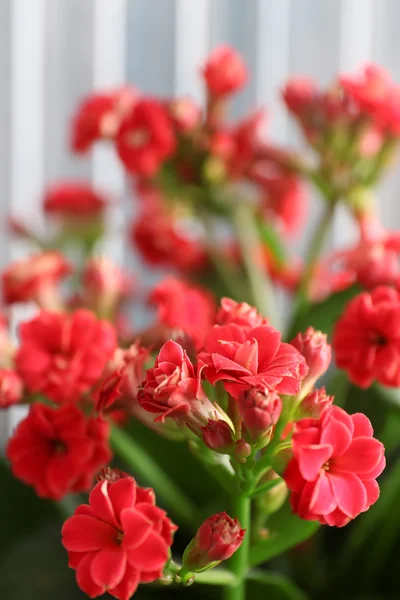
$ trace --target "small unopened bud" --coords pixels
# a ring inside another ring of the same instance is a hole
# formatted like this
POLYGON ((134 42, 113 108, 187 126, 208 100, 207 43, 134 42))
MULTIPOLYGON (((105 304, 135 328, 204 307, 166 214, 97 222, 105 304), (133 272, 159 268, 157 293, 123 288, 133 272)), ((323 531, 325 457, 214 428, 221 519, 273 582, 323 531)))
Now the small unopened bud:
POLYGON ((320 417, 323 411, 333 403, 333 396, 327 395, 325 387, 315 390, 306 396, 302 401, 300 405, 301 418, 307 417, 318 418, 320 417))
POLYGON ((236 442, 235 446, 234 455, 237 462, 242 463, 244 464, 249 456, 251 455, 252 450, 250 444, 249 444, 243 439, 241 439, 236 442))
POLYGON ((259 499, 258 504, 263 513, 267 515, 272 514, 280 509, 287 497, 288 493, 288 489, 284 480, 272 469, 267 472, 267 473, 262 480, 262 484, 272 480, 280 479, 280 482, 272 488, 265 492, 259 499))
POLYGON ((241 393, 239 400, 239 411, 247 436, 251 442, 261 448, 265 446, 269 441, 272 427, 277 423, 282 409, 282 403, 279 395, 275 392, 264 393, 256 388, 252 388, 241 393))
POLYGON ((327 370, 331 361, 331 346, 327 342, 327 335, 310 327, 303 333, 298 333, 296 337, 291 341, 291 345, 295 347, 304 357, 309 368, 308 375, 303 379, 300 395, 302 399, 311 391, 315 383, 327 370))
POLYGON ((191 572, 200 572, 217 566, 221 561, 226 560, 232 556, 242 543, 246 531, 241 528, 237 519, 233 519, 224 512, 212 516, 205 520, 198 530, 195 536, 186 549, 183 556, 183 564, 184 568, 191 572))
POLYGON ((100 473, 95 477, 98 482, 106 480, 110 483, 113 483, 121 479, 130 478, 132 477, 123 471, 117 468, 106 467, 101 469, 100 473))
POLYGON ((0 369, 0 409, 9 407, 17 403, 21 400, 23 391, 23 382, 17 373, 11 370, 0 369))
POLYGON ((219 420, 209 419, 206 425, 201 428, 202 434, 202 438, 207 447, 216 452, 224 454, 229 454, 232 452, 234 444, 234 433, 227 421, 219 420))

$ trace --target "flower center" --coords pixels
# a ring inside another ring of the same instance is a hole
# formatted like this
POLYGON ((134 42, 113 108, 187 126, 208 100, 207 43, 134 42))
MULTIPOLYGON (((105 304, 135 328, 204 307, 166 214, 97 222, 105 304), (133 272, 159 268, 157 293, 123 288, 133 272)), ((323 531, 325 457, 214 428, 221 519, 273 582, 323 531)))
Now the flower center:
POLYGON ((330 469, 330 464, 328 460, 322 467, 323 470, 325 471, 329 471, 330 469))
POLYGON ((127 143, 132 146, 135 147, 141 147, 145 145, 149 140, 149 135, 147 131, 143 129, 138 129, 127 134, 126 139, 127 143))
POLYGON ((57 439, 53 441, 53 447, 55 454, 59 455, 64 454, 65 454, 67 450, 67 445, 66 447, 65 443, 58 439, 57 439))
POLYGON ((118 531, 117 536, 117 543, 120 545, 122 542, 124 537, 124 533, 122 531, 118 531))
POLYGON ((386 346, 388 342, 387 338, 381 333, 376 333, 373 339, 376 346, 382 347, 386 346))

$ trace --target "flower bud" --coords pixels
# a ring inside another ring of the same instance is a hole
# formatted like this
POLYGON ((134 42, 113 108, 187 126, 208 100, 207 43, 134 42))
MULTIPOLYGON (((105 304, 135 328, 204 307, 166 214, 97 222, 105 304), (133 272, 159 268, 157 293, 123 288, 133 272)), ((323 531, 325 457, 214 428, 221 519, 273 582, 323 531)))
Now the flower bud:
POLYGON ((226 420, 219 420, 209 419, 207 423, 204 427, 201 427, 202 435, 203 440, 207 447, 216 452, 224 454, 230 454, 234 445, 234 432, 226 420))
POLYGON ((196 536, 190 543, 186 549, 183 556, 183 566, 189 571, 194 572, 198 572, 212 568, 217 565, 222 561, 230 558, 242 543, 246 531, 241 528, 237 519, 233 519, 224 512, 212 516, 205 520, 198 530, 196 536))
POLYGON ((301 414, 300 418, 309 417, 318 419, 326 408, 332 405, 333 401, 333 396, 327 395, 325 387, 317 389, 308 394, 302 401, 299 408, 300 408, 301 414))
POLYGON ((265 483, 269 481, 280 479, 279 483, 267 491, 259 498, 258 503, 259 507, 265 515, 270 515, 279 510, 284 503, 288 495, 288 489, 284 480, 271 468, 262 479, 262 483, 265 483))
POLYGON ((310 327, 303 333, 298 333, 296 337, 291 341, 291 345, 295 347, 304 357, 309 368, 308 374, 303 380, 301 388, 300 397, 303 398, 311 391, 315 383, 328 369, 331 359, 331 347, 327 342, 327 335, 310 327))
POLYGON ((21 400, 23 391, 23 384, 21 379, 15 371, 2 369, 0 371, 0 409, 8 407, 17 403, 21 400))
POLYGON ((282 403, 278 394, 274 391, 264 393, 256 388, 251 388, 250 390, 246 390, 240 394, 239 401, 239 412, 247 435, 252 444, 257 444, 260 448, 266 445, 270 438, 271 429, 277 422, 281 413, 282 407, 282 403))
POLYGON ((218 97, 229 95, 238 91, 243 87, 247 79, 247 69, 239 53, 228 46, 220 46, 213 51, 209 56, 203 69, 203 75, 208 91, 211 96, 218 97))
POLYGON ((250 444, 249 444, 243 439, 241 439, 236 442, 235 447, 234 454, 236 461, 243 464, 246 463, 247 458, 251 455, 252 450, 250 444))

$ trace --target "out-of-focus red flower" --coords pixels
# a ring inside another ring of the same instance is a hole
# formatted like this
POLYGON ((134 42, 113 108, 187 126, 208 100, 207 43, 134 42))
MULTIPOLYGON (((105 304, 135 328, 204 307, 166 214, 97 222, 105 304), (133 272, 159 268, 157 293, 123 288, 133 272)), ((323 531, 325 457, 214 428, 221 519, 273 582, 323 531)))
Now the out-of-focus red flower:
POLYGON ((83 153, 90 149, 95 142, 101 139, 113 139, 117 132, 121 121, 131 108, 138 98, 138 92, 132 87, 126 86, 117 89, 104 92, 90 94, 80 103, 73 117, 71 128, 71 147, 74 152, 83 153))
POLYGON ((268 320, 260 315, 255 307, 252 306, 245 302, 239 303, 229 298, 225 297, 221 299, 221 305, 216 316, 216 323, 219 325, 225 325, 230 323, 234 323, 242 327, 247 327, 254 328, 268 323, 268 320))
POLYGON ((138 219, 133 225, 131 235, 134 246, 139 250, 144 260, 151 265, 162 267, 171 267, 181 271, 187 271, 191 272, 202 270, 207 264, 207 255, 203 244, 197 239, 183 226, 171 215, 162 210, 144 209, 138 219))
POLYGON ((271 218, 278 226, 282 230, 288 234, 292 234, 298 231, 302 228, 307 212, 307 198, 304 187, 298 177, 285 173, 275 167, 267 170, 264 174, 261 170, 251 176, 259 182, 262 193, 261 204, 267 218, 271 218))
POLYGON ((252 388, 242 392, 239 397, 238 403, 239 413, 246 431, 252 443, 258 443, 264 441, 263 446, 268 442, 268 437, 271 432, 271 428, 276 424, 280 416, 282 409, 282 401, 275 391, 264 393, 256 388, 252 388))
POLYGON ((76 570, 76 581, 81 590, 92 598, 99 596, 107 592, 119 600, 129 600, 135 592, 140 583, 148 583, 160 578, 170 555, 170 547, 177 527, 170 521, 165 512, 156 506, 153 489, 138 487, 132 477, 119 477, 113 478, 109 476, 103 480, 98 482, 91 492, 88 505, 81 505, 76 509, 75 514, 64 523, 62 530, 62 542, 69 554, 69 566, 76 570))
POLYGON ((21 400, 23 392, 23 383, 21 379, 15 371, 7 369, 0 369, 0 409, 6 408, 15 404, 21 400))
POLYGON ((58 283, 67 275, 71 273, 71 268, 69 264, 61 253, 53 251, 48 251, 36 254, 10 264, 2 274, 2 286, 4 302, 9 305, 14 303, 23 302, 34 301, 42 308, 50 310, 59 308, 60 304, 56 290, 58 283))
POLYGON ((83 274, 84 296, 85 305, 98 314, 105 316, 111 316, 123 299, 129 296, 133 288, 133 279, 128 276, 123 270, 106 257, 92 257, 85 267, 83 274))
POLYGON ((200 124, 202 115, 200 107, 197 105, 195 101, 190 98, 180 98, 174 99, 168 103, 168 110, 175 126, 179 132, 185 134, 191 132, 200 124))
POLYGON ((52 185, 47 189, 43 201, 43 208, 46 214, 59 218, 74 219, 87 219, 101 216, 107 205, 107 199, 92 188, 90 184, 84 182, 70 181, 63 181, 52 185))
POLYGON ((239 91, 246 83, 248 76, 246 67, 239 53, 229 46, 220 46, 210 53, 203 68, 202 73, 208 90, 211 95, 215 97, 225 96, 239 91))
POLYGON ((320 419, 303 419, 295 424, 292 441, 293 457, 288 464, 283 476, 291 492, 291 503, 293 511, 302 518, 308 520, 316 520, 324 524, 341 527, 371 507, 379 497, 379 487, 376 479, 385 468, 384 446, 373 437, 373 430, 369 419, 361 413, 350 415, 340 408, 333 406, 324 411, 320 419))
POLYGON ((282 343, 280 333, 270 326, 264 325, 249 330, 233 323, 226 325, 213 327, 206 337, 204 343, 204 351, 199 354, 199 358, 205 377, 213 384, 217 381, 223 381, 225 389, 235 398, 239 397, 240 392, 252 388, 257 388, 264 392, 275 390, 279 393, 293 395, 298 393, 302 379, 306 376, 308 369, 303 356, 290 344, 282 343))
POLYGON ((154 176, 163 163, 174 153, 176 143, 172 121, 168 114, 167 109, 157 100, 149 98, 143 98, 138 100, 129 113, 122 122, 118 132, 116 141, 118 153, 124 165, 129 172, 146 177, 154 176))
POLYGON ((150 301, 157 309, 157 317, 159 322, 169 328, 183 331, 191 338, 197 348, 201 347, 205 336, 212 326, 215 319, 216 308, 213 296, 209 291, 203 288, 189 284, 173 277, 168 277, 160 282, 153 290, 150 296, 150 301))
POLYGON ((95 473, 111 459, 111 453, 108 445, 109 427, 107 423, 94 420, 88 420, 78 408, 73 406, 65 406, 54 408, 35 402, 30 408, 29 414, 17 427, 7 446, 7 456, 10 461, 13 474, 24 482, 34 487, 37 494, 41 497, 60 499, 68 493, 87 490, 92 483, 95 473))
POLYGON ((344 312, 337 322, 334 330, 333 343, 337 366, 345 370, 352 382, 363 388, 369 387, 374 380, 386 386, 400 387, 400 294, 392 288, 382 286, 377 288, 370 293, 365 292, 358 295, 347 305, 344 312))
POLYGON ((334 400, 333 396, 327 395, 325 387, 318 389, 316 389, 307 395, 302 401, 299 408, 301 413, 302 417, 311 417, 317 419, 321 416, 325 409, 331 406, 334 400))
POLYGON ((303 77, 294 77, 286 83, 282 93, 283 98, 289 110, 301 121, 307 121, 315 107, 315 103, 318 93, 315 82, 311 78, 303 77))
POLYGON ((13 361, 14 347, 10 337, 8 320, 6 316, 0 312, 0 368, 6 369, 10 369, 13 365, 13 361))
POLYGON ((303 333, 298 333, 296 337, 290 342, 304 357, 309 370, 307 375, 302 382, 302 388, 301 392, 303 396, 307 395, 312 389, 317 381, 327 370, 331 361, 331 347, 327 340, 327 335, 319 331, 314 330, 314 328, 310 327, 303 333))
POLYGON ((78 310, 70 315, 46 312, 42 312, 32 320, 21 325, 20 330, 21 344, 16 356, 16 368, 30 392, 43 394, 57 403, 78 401, 82 393, 88 391, 100 378, 107 362, 111 357, 116 347, 116 337, 114 328, 108 322, 97 320, 94 314, 85 310, 78 310))
POLYGON ((393 135, 400 135, 400 87, 392 81, 390 74, 381 67, 374 64, 369 64, 364 67, 362 72, 355 76, 344 76, 340 78, 340 83, 345 92, 362 114, 367 116, 373 120, 379 128, 393 135))
POLYGON ((211 567, 218 563, 231 557, 240 546, 243 540, 246 531, 242 529, 237 519, 233 519, 224 512, 212 516, 205 520, 198 530, 196 535, 185 551, 183 558, 183 564, 189 570, 194 572, 204 570, 207 566, 211 567))

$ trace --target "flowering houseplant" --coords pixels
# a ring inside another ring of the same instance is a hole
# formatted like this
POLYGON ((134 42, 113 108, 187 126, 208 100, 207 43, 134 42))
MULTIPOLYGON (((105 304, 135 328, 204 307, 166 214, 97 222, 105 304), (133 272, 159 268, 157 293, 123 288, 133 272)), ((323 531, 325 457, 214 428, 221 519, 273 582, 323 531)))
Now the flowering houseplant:
MULTIPOLYGON (((284 87, 283 100, 298 123, 310 150, 310 156, 279 148, 262 139, 263 114, 259 111, 232 125, 225 120, 229 99, 245 85, 248 75, 240 55, 225 46, 212 52, 202 71, 208 97, 204 110, 189 99, 158 100, 127 87, 91 95, 78 106, 71 125, 71 149, 80 155, 101 141, 113 145, 129 177, 140 211, 128 234, 145 262, 168 272, 144 297, 157 311, 153 324, 142 329, 126 321, 126 301, 143 301, 143 286, 96 250, 106 227, 107 198, 82 182, 62 182, 47 189, 42 205, 52 229, 46 238, 13 219, 13 232, 37 246, 36 253, 7 267, 2 276, 4 306, 31 301, 39 308, 33 319, 20 325, 18 347, 12 345, 5 316, 1 322, 0 407, 26 403, 30 408, 11 436, 5 452, 14 476, 35 490, 37 496, 59 502, 69 495, 89 492, 89 497, 69 511, 62 528, 62 542, 80 589, 91 598, 107 593, 120 600, 129 600, 141 584, 166 585, 157 594, 194 583, 222 586, 225 600, 244 600, 255 583, 272 597, 304 598, 295 584, 261 566, 293 548, 304 557, 317 555, 305 543, 321 525, 342 528, 376 503, 380 492, 377 480, 385 468, 385 446, 374 435, 375 420, 389 453, 396 448, 393 414, 400 377, 398 264, 399 234, 387 231, 379 220, 372 190, 394 153, 400 129, 400 90, 378 66, 368 66, 359 77, 340 77, 327 91, 320 91, 312 81, 295 78, 284 87), (301 229, 307 214, 306 180, 319 190, 324 213, 311 239, 304 263, 289 254, 288 239, 301 229), (324 254, 325 241, 338 205, 346 206, 359 231, 359 240, 351 247, 324 254), (356 388, 367 389, 371 386, 386 415, 384 426, 369 405, 351 410, 356 388), (275 296, 279 287, 293 300, 286 333, 275 296), (333 369, 332 347, 339 370, 333 369)), ((360 517, 360 527, 346 538, 345 558, 354 553, 368 536, 377 535, 381 550, 389 550, 385 512, 391 507, 398 476, 390 467, 375 518, 360 517)), ((310 594, 323 593, 325 585, 339 585, 328 578, 309 585, 297 577, 310 594)))

